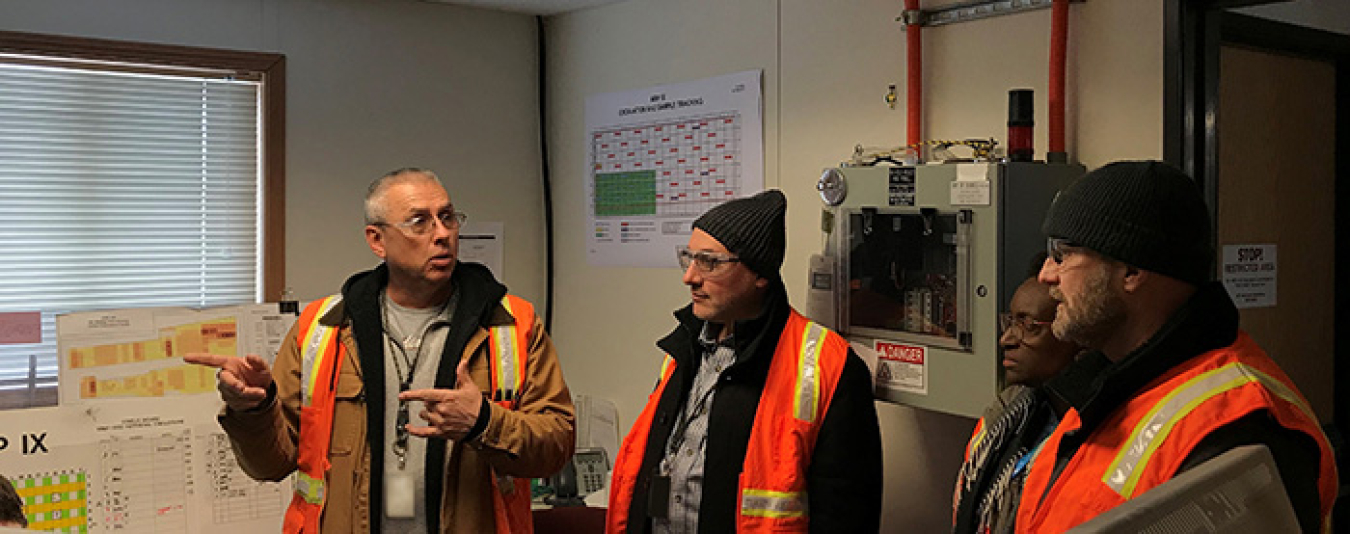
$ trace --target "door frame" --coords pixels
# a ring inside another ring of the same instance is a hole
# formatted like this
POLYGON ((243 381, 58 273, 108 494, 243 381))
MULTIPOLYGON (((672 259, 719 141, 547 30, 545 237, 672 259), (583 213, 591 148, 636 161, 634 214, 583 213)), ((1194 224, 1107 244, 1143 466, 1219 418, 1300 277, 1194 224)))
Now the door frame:
MULTIPOLYGON (((1219 50, 1224 43, 1328 61, 1334 65, 1336 90, 1335 187, 1334 302, 1350 302, 1350 226, 1350 36, 1226 11, 1231 8, 1274 3, 1270 0, 1165 0, 1164 87, 1164 160, 1188 172, 1201 185, 1212 217, 1217 203, 1216 175, 1218 170, 1215 114, 1218 107, 1219 50)), ((1343 429, 1350 429, 1350 386, 1342 386, 1350 382, 1350 341, 1335 335, 1333 350, 1333 390, 1334 420, 1323 425, 1337 452, 1340 473, 1349 472, 1343 429)), ((1350 311, 1335 310, 1333 320, 1334 332, 1350 332, 1350 311)), ((1335 516, 1344 518, 1350 511, 1350 501, 1338 499, 1335 516)))

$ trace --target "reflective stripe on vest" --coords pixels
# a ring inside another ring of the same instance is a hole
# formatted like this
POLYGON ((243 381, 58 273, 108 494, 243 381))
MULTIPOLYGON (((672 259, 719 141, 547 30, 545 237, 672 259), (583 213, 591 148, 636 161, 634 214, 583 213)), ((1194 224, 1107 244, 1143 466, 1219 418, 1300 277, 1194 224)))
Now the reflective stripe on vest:
POLYGON ((659 372, 660 380, 665 380, 670 370, 675 364, 675 360, 670 356, 666 355, 659 372))
POLYGON ((312 321, 306 328, 306 335, 301 345, 302 353, 301 378, 300 384, 301 392, 301 406, 313 406, 314 381, 319 374, 319 367, 323 362, 322 356, 332 351, 323 350, 330 346, 336 338, 338 329, 320 324, 320 319, 342 300, 341 295, 332 295, 321 301, 312 321))
POLYGON ((786 492, 756 489, 745 489, 742 493, 742 503, 741 514, 748 516, 776 518, 781 517, 798 517, 806 515, 807 511, 806 492, 786 492))
POLYGON ((311 477, 303 472, 297 470, 295 481, 295 494, 311 505, 319 505, 324 502, 325 494, 324 480, 311 477))
MULTIPOLYGON (((521 396, 527 370, 529 334, 534 325, 535 319, 533 307, 529 302, 511 295, 505 295, 499 302, 514 320, 511 324, 489 327, 490 368, 491 396, 495 403, 509 410, 515 409, 521 396)), ((531 500, 530 480, 526 478, 518 478, 493 472, 493 507, 497 534, 513 534, 532 531, 531 500)))
POLYGON ((326 501, 326 483, 324 478, 331 465, 328 458, 328 449, 331 439, 335 406, 336 379, 346 352, 339 339, 340 327, 323 324, 322 319, 342 300, 340 295, 333 295, 312 303, 306 307, 300 318, 297 334, 297 343, 301 353, 300 372, 301 421, 293 496, 283 522, 283 531, 289 533, 318 532, 321 514, 326 501))
POLYGON ((501 304, 513 318, 527 316, 531 323, 524 328, 517 327, 518 320, 509 325, 490 327, 489 335, 493 360, 491 372, 491 399, 507 408, 513 408, 515 403, 520 397, 526 369, 527 331, 533 320, 532 306, 520 299, 508 295, 502 298, 501 304))
POLYGON ((1108 468, 1102 482, 1127 500, 1132 498, 1138 481, 1156 450, 1176 425, 1201 403, 1220 394, 1251 383, 1259 383, 1272 393, 1295 406, 1311 420, 1317 420, 1312 410, 1292 391, 1278 380, 1250 366, 1240 363, 1231 363, 1193 377, 1166 395, 1136 424, 1127 441, 1108 468))
POLYGON ((814 422, 819 404, 820 393, 817 378, 820 373, 819 358, 825 329, 813 321, 807 323, 798 357, 798 368, 794 400, 795 411, 794 415, 797 419, 810 423, 814 422))
MULTIPOLYGON (((785 328, 790 328, 800 324, 800 340, 794 355, 791 401, 788 406, 794 419, 813 427, 819 423, 821 404, 821 383, 823 378, 822 355, 828 330, 818 324, 795 314, 785 328)), ((808 515, 808 499, 803 476, 794 484, 784 487, 781 480, 774 480, 774 475, 759 472, 758 476, 744 477, 740 495, 740 516, 745 517, 778 519, 799 518, 804 521, 808 515), (763 487, 769 485, 777 487, 763 487)), ((848 354, 845 348, 843 353, 835 356, 840 360, 835 370, 842 370, 842 360, 848 354)), ((809 461, 810 448, 814 445, 814 432, 812 430, 811 443, 806 450, 801 451, 809 461)), ((761 399, 760 412, 765 410, 766 403, 761 399)), ((751 432, 764 432, 759 427, 751 432)), ((741 521, 742 528, 747 525, 741 521)))

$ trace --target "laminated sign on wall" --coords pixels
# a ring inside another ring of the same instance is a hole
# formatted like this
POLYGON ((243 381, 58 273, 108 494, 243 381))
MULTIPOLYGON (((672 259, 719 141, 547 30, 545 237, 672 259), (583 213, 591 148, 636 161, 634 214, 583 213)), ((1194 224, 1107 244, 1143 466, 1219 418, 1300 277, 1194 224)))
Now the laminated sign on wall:
POLYGON ((1245 245, 1227 245, 1223 247, 1222 281, 1228 293, 1238 308, 1274 307, 1277 303, 1277 246, 1273 244, 1249 244, 1245 245))

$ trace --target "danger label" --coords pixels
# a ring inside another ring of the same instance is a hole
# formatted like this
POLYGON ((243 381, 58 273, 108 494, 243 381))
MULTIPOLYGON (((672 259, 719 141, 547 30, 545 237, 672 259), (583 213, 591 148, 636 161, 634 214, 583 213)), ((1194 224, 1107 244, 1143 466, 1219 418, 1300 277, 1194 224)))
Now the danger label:
POLYGON ((927 391, 926 347, 878 340, 874 342, 874 347, 879 359, 876 380, 876 385, 880 388, 926 395, 927 391))
POLYGON ((920 346, 913 346, 895 343, 877 341, 876 346, 880 358, 901 362, 922 365, 925 363, 925 348, 920 346))

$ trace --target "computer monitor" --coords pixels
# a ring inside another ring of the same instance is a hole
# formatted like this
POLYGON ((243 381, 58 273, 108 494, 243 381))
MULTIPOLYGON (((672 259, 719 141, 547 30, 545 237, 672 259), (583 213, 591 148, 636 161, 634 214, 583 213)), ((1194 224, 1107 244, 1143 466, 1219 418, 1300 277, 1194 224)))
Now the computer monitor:
POLYGON ((1242 532, 1298 532, 1300 527, 1270 452, 1264 445, 1250 445, 1236 448, 1191 469, 1123 504, 1069 531, 1074 534, 1093 533, 1117 533, 1164 534, 1242 532))

